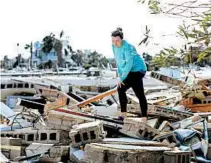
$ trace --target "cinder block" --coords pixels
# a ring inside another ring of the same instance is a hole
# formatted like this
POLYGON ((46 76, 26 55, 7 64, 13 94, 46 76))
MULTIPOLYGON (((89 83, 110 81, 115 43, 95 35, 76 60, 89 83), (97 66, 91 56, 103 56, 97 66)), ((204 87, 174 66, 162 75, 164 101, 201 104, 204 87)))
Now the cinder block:
POLYGON ((153 128, 145 123, 141 122, 140 118, 125 118, 124 120, 124 124, 122 129, 121 132, 126 133, 124 134, 129 135, 143 139, 151 140, 153 137, 159 134, 159 131, 158 130, 153 128))
POLYGON ((164 163, 188 163, 190 162, 190 158, 192 154, 192 152, 178 151, 165 151, 164 154, 164 163))
POLYGON ((158 124, 158 118, 153 119, 147 120, 147 124, 153 128, 156 128, 158 124))
POLYGON ((83 120, 78 119, 80 120, 78 120, 73 118, 69 115, 65 113, 63 113, 56 111, 52 110, 48 112, 48 116, 46 122, 47 125, 52 127, 52 129, 61 130, 65 130, 70 131, 71 128, 72 130, 72 126, 76 124, 81 124, 87 122, 83 120))
POLYGON ((193 116, 193 113, 192 113, 181 111, 170 109, 164 107, 158 106, 153 106, 155 107, 151 107, 148 111, 149 116, 150 115, 154 115, 168 118, 173 119, 178 119, 180 120, 193 116))
POLYGON ((49 155, 51 158, 55 158, 64 156, 68 155, 69 146, 54 146, 50 148, 49 155))
POLYGON ((193 123, 201 120, 201 117, 197 115, 190 117, 182 120, 182 121, 179 122, 181 128, 186 128, 193 124, 193 123))
POLYGON ((39 130, 38 133, 38 138, 37 142, 42 143, 46 143, 44 144, 51 143, 49 144, 53 143, 57 143, 61 140, 60 135, 60 131, 58 130, 39 130))
POLYGON ((5 145, 16 146, 21 146, 22 144, 22 140, 19 138, 5 137, 1 137, 1 145, 5 145))
POLYGON ((107 133, 103 130, 103 123, 99 121, 95 121, 97 122, 92 122, 81 124, 73 127, 75 128, 71 130, 69 134, 69 136, 72 142, 72 146, 75 147, 77 147, 83 144, 89 143, 102 141, 103 137, 104 139, 107 133))
POLYGON ((35 141, 37 140, 37 134, 38 130, 30 129, 17 129, 19 130, 11 131, 4 131, 0 134, 3 136, 3 133, 5 137, 7 137, 20 138, 22 140, 22 144, 30 144, 35 141))
POLYGON ((175 128, 167 121, 163 121, 161 125, 160 125, 158 129, 161 133, 162 130, 162 132, 169 131, 173 131, 175 128))
POLYGON ((23 147, 19 146, 15 146, 1 145, 1 152, 8 158, 12 160, 13 160, 17 157, 21 156, 23 153, 23 147))
POLYGON ((170 132, 166 133, 161 133, 161 134, 154 137, 153 140, 155 141, 162 142, 166 144, 170 147, 174 147, 175 145, 179 144, 178 140, 176 138, 176 134, 173 132, 170 132))

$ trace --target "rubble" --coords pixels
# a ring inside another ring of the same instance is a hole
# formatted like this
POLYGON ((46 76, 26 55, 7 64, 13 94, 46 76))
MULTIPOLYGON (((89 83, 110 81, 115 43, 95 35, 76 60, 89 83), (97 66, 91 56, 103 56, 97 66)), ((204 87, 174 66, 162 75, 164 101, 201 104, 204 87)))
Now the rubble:
MULTIPOLYGON (((142 122, 139 117, 140 113, 140 109, 139 102, 132 93, 126 92, 129 98, 127 107, 128 113, 124 120, 118 118, 117 114, 120 108, 118 100, 116 96, 116 88, 111 89, 107 88, 96 95, 98 87, 90 87, 88 91, 96 91, 89 93, 89 98, 85 99, 72 92, 65 92, 58 86, 50 86, 46 84, 32 82, 37 94, 30 96, 10 95, 6 104, 12 107, 10 108, 1 102, 1 122, 0 126, 1 130, 1 158, 16 161, 59 162, 65 162, 87 163, 91 162, 102 163, 106 162, 123 163, 134 163, 143 162, 147 163, 162 162, 167 162, 184 163, 190 160, 204 159, 205 160, 211 159, 211 141, 211 113, 193 113, 191 109, 185 108, 186 105, 175 106, 178 99, 182 104, 186 99, 183 92, 174 88, 167 90, 156 88, 147 88, 148 110, 148 118, 147 123, 142 122), (199 156, 198 150, 203 150, 203 156, 199 156), (18 108, 18 112, 15 110, 11 110, 11 108, 18 108), (196 157, 191 157, 194 153, 196 157)), ((174 85, 180 84, 185 90, 185 83, 176 79, 175 80, 154 72, 150 74, 156 78, 174 85)), ((210 91, 205 81, 200 81, 201 86, 197 86, 197 90, 199 89, 210 91)), ((82 93, 87 93, 80 91, 75 91, 82 93)))

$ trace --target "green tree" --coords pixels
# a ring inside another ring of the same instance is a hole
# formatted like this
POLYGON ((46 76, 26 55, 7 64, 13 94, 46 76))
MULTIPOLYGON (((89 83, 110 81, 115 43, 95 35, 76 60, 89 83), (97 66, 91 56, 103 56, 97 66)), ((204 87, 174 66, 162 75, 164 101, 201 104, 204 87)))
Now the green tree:
MULTIPOLYGON (((63 51, 63 43, 64 39, 63 41, 62 39, 64 35, 64 31, 60 31, 62 32, 60 33, 59 38, 56 38, 55 34, 51 33, 50 35, 46 36, 43 38, 43 42, 42 51, 47 54, 48 53, 53 49, 55 50, 58 58, 58 66, 60 67, 64 67, 64 63, 63 54, 62 49, 63 51)), ((66 48, 65 46, 64 52, 65 56, 70 55, 68 54, 73 52, 73 51, 71 46, 69 45, 68 44, 66 48)), ((64 40, 67 41, 69 44, 69 41, 68 40, 64 40)), ((68 37, 65 38, 68 39, 68 37)))

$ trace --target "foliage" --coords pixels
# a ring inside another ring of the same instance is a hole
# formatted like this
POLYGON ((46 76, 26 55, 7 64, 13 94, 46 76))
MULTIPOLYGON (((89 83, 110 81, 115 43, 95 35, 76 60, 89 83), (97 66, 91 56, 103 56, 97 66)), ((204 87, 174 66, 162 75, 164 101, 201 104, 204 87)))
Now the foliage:
POLYGON ((211 56, 210 38, 211 34, 210 30, 211 22, 211 5, 210 1, 206 0, 202 1, 198 0, 185 0, 181 3, 178 1, 174 1, 174 3, 170 3, 169 1, 151 0, 145 1, 147 0, 139 0, 143 4, 147 4, 152 14, 164 14, 168 16, 173 16, 182 17, 192 21, 192 24, 188 24, 184 22, 183 24, 178 27, 178 31, 177 33, 179 37, 183 38, 186 42, 184 48, 178 49, 174 49, 173 47, 169 48, 165 48, 159 52, 161 53, 157 55, 153 58, 156 65, 160 66, 188 64, 191 63, 195 63, 199 65, 210 64, 211 56), (181 61, 178 60, 178 56, 180 57, 181 61))
MULTIPOLYGON (((64 31, 61 31, 60 36, 59 34, 59 38, 56 38, 56 35, 52 33, 50 33, 50 35, 45 36, 43 39, 43 45, 41 50, 46 54, 47 54, 53 50, 53 48, 56 52, 58 59, 58 66, 60 67, 64 67, 63 51, 62 53, 62 51, 64 47, 64 52, 65 56, 67 56, 71 53, 73 52, 72 47, 70 45, 64 46, 63 43, 64 31)), ((65 40, 68 44, 69 43, 68 38, 67 36, 65 40)))
POLYGON ((54 64, 53 63, 50 59, 48 62, 39 64, 38 67, 40 69, 44 69, 42 68, 47 69, 52 69, 54 64))

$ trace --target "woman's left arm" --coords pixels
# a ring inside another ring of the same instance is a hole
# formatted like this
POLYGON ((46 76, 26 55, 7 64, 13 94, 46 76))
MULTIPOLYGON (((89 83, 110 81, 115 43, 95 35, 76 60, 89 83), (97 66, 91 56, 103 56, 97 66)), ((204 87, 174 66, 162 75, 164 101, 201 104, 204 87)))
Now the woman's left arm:
POLYGON ((125 80, 131 70, 132 69, 134 56, 136 55, 136 51, 134 47, 132 46, 128 46, 127 48, 126 46, 125 53, 125 58, 126 62, 125 60, 126 63, 123 69, 122 70, 122 75, 120 77, 121 82, 123 82, 124 78, 125 80))

